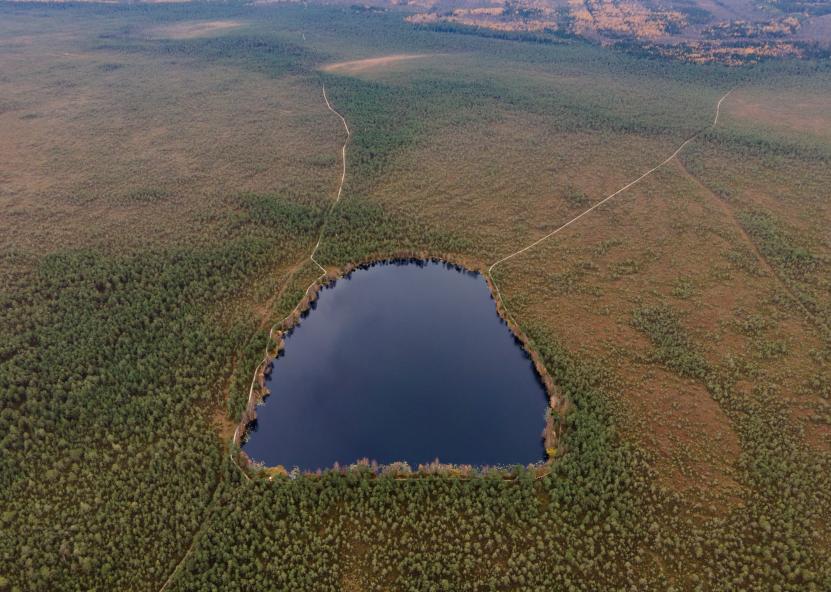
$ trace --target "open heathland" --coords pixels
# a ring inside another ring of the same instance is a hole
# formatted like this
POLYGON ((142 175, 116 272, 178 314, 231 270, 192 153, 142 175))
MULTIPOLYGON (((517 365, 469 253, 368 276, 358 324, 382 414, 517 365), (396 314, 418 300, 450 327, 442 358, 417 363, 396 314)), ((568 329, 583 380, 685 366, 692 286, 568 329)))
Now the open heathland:
POLYGON ((831 248, 831 67, 826 59, 785 59, 738 67, 691 63, 605 47, 567 36, 475 35, 463 28, 414 26, 402 12, 340 6, 208 4, 0 4, 0 326, 0 591, 97 590, 483 591, 488 590, 830 590, 831 586, 831 248), (457 468, 373 471, 369 466, 297 476, 247 465, 232 442, 273 325, 291 313, 319 272, 309 254, 334 276, 352 264, 405 255, 442 258, 481 271, 551 232, 665 160, 692 137, 677 157, 575 223, 491 270, 505 309, 547 372, 561 405, 549 411, 560 436, 545 472, 526 468, 467 473, 457 468), (346 131, 321 94, 324 83, 328 99, 349 124, 345 185, 336 207, 346 131))

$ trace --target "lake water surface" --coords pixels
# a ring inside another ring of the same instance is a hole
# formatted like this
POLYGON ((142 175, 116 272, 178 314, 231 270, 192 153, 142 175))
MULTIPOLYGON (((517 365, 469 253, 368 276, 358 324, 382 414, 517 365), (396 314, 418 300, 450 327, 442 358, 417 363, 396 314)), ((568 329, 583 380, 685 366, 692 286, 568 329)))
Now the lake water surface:
POLYGON ((403 460, 414 466, 438 459, 444 463, 482 465, 528 464, 544 459, 542 436, 547 405, 546 394, 529 358, 498 315, 483 277, 437 262, 392 262, 358 270, 324 290, 310 312, 287 338, 283 355, 276 360, 266 384, 271 394, 257 410, 258 417, 243 450, 253 459, 269 466, 298 467, 305 470, 330 467, 337 461, 344 466, 366 457, 384 464, 403 460))

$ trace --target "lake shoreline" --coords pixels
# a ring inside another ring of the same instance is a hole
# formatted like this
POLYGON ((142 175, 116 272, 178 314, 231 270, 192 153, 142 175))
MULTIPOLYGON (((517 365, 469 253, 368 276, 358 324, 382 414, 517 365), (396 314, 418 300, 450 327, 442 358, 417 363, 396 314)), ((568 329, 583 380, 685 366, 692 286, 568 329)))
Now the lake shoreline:
MULTIPOLYGON (((243 411, 232 441, 242 466, 261 469, 270 474, 288 474, 282 466, 268 467, 254 461, 241 448, 251 426, 257 419, 256 408, 270 393, 265 383, 272 370, 272 365, 285 348, 285 340, 311 311, 323 288, 333 287, 338 280, 347 279, 353 272, 387 264, 420 264, 435 263, 445 265, 463 273, 480 276, 484 279, 501 323, 507 326, 515 341, 530 360, 536 376, 545 392, 548 405, 541 437, 545 451, 545 457, 538 462, 526 465, 537 472, 548 468, 552 460, 561 452, 557 446, 562 434, 563 422, 556 419, 564 417, 565 401, 558 393, 553 380, 543 363, 531 340, 512 319, 499 299, 492 279, 487 273, 484 266, 463 258, 407 252, 380 258, 372 258, 356 263, 350 263, 340 268, 328 269, 324 278, 313 285, 293 311, 274 331, 270 338, 273 343, 264 360, 258 367, 253 383, 254 387, 243 411)), ((459 465, 435 462, 418 465, 415 471, 405 462, 396 462, 385 465, 366 459, 359 459, 350 466, 370 467, 375 474, 392 474, 399 478, 430 474, 440 474, 464 477, 471 477, 496 471, 504 475, 510 471, 510 467, 459 465)), ((343 468, 336 464, 332 467, 304 473, 313 474, 323 471, 343 468)))

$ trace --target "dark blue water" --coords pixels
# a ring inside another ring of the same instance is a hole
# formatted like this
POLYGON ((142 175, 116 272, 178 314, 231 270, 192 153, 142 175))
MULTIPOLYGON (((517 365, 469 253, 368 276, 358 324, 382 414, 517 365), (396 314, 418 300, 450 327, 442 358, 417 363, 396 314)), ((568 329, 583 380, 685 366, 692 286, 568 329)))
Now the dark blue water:
POLYGON ((251 458, 267 465, 318 469, 368 458, 383 464, 404 460, 414 466, 438 459, 443 463, 482 465, 529 464, 544 458, 542 440, 547 396, 528 357, 498 315, 483 277, 437 262, 396 262, 360 269, 321 292, 315 307, 287 339, 284 354, 275 361, 267 385, 272 395, 257 410, 258 418, 243 449, 251 458))

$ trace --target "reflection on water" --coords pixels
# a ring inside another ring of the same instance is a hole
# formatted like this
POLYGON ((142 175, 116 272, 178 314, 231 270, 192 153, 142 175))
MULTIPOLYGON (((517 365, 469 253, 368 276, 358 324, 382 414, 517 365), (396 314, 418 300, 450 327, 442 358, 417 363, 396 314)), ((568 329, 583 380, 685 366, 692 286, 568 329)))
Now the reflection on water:
POLYGON ((527 355, 497 314, 486 283, 480 275, 438 262, 393 262, 361 269, 323 290, 313 308, 287 339, 283 355, 275 361, 266 385, 271 393, 265 404, 258 407, 258 419, 243 450, 253 459, 267 465, 318 469, 368 458, 383 464, 403 460, 414 466, 438 459, 444 463, 482 465, 529 464, 543 459, 542 434, 547 397, 527 355))

